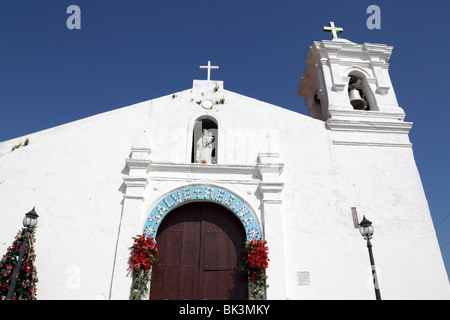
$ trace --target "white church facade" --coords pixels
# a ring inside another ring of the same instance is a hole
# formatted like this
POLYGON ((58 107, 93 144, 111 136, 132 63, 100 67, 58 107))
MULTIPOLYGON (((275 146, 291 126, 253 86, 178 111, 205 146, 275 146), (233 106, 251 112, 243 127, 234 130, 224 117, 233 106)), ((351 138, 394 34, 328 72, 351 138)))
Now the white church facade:
POLYGON ((374 299, 374 285, 367 247, 357 227, 363 216, 372 221, 375 229, 372 241, 379 288, 383 299, 450 299, 449 283, 409 138, 412 123, 404 121, 405 112, 398 104, 388 70, 392 47, 380 44, 358 44, 338 38, 313 43, 306 57, 306 69, 297 89, 310 112, 307 116, 226 90, 223 81, 195 80, 189 89, 0 143, 0 254, 4 254, 21 225, 22 216, 34 206, 39 216, 35 247, 38 276, 37 299, 129 299, 132 278, 128 266, 132 237, 143 233, 156 238, 161 256, 149 286, 149 299, 219 299, 227 297, 244 300, 248 295, 246 278, 236 274, 244 240, 254 238, 267 240, 269 255, 267 299, 374 299), (224 283, 228 288, 224 295, 217 295, 224 283), (27 138, 28 145, 11 150, 27 138))

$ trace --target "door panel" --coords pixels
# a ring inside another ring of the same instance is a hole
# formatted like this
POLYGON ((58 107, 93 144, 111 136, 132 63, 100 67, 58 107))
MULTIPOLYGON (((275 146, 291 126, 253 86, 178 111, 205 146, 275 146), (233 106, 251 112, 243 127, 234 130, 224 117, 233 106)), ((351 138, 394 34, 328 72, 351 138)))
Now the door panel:
POLYGON ((231 211, 217 204, 206 202, 193 202, 182 206, 169 213, 162 222, 157 235, 159 266, 153 266, 150 299, 247 299, 247 276, 238 269, 243 261, 245 234, 243 226, 231 211))

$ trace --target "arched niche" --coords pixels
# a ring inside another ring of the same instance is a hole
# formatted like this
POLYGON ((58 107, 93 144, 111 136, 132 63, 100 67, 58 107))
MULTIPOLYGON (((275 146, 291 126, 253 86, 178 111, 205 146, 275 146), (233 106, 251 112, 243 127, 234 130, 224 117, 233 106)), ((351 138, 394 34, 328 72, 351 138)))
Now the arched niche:
POLYGON ((218 163, 218 123, 213 117, 209 116, 203 116, 196 119, 194 124, 192 137, 193 137, 192 145, 191 158, 191 163, 195 163, 214 164, 218 163))
POLYGON ((378 109, 373 90, 369 83, 369 77, 367 73, 359 68, 357 69, 350 69, 347 71, 349 80, 348 85, 348 89, 349 101, 352 106, 355 110, 377 111, 378 109), (360 97, 361 101, 358 101, 358 97, 360 97), (361 103, 365 101, 365 105, 361 103))

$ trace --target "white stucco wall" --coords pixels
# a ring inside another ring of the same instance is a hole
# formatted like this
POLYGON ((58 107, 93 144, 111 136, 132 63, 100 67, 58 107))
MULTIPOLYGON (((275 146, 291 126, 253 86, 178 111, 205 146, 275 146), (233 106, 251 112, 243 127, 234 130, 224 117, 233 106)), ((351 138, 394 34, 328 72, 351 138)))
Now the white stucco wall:
POLYGON ((122 183, 121 172, 124 168, 124 158, 129 152, 130 146, 147 119, 149 110, 144 103, 75 122, 2 143, 0 153, 0 184, 1 222, 0 241, 2 255, 10 244, 21 224, 22 216, 34 206, 40 217, 36 238, 36 246, 38 278, 38 298, 43 299, 93 299, 108 295, 120 214, 122 197, 120 190, 122 183), (10 152, 12 145, 29 138, 29 145, 10 152))
MULTIPOLYGON (((0 143, 0 254, 4 253, 20 227, 23 215, 35 206, 40 218, 36 244, 39 299, 83 299, 110 298, 113 272, 124 280, 125 285, 119 285, 125 299, 128 294, 125 277, 127 256, 116 258, 119 229, 123 230, 124 177, 129 173, 125 160, 130 156, 131 149, 145 131, 149 138, 151 164, 146 175, 148 181, 140 207, 131 219, 137 223, 128 232, 141 233, 147 215, 156 201, 172 190, 193 183, 212 184, 231 190, 252 206, 261 224, 270 219, 262 217, 261 175, 257 168, 259 153, 279 153, 279 162, 285 164, 278 181, 283 184, 281 195, 281 212, 274 219, 284 231, 266 238, 269 245, 284 238, 284 261, 277 260, 279 252, 272 251, 270 266, 277 273, 270 273, 269 297, 281 299, 370 299, 374 298, 367 247, 358 230, 353 227, 350 207, 356 207, 361 221, 363 214, 375 224, 373 247, 382 297, 388 299, 450 299, 449 285, 411 148, 362 145, 337 145, 332 142, 340 133, 329 131, 324 122, 225 90, 221 81, 217 93, 207 81, 196 81, 191 89, 0 143), (199 116, 210 115, 219 123, 219 140, 218 170, 198 170, 190 164, 193 123, 199 116), (309 271, 311 281, 309 286, 297 286, 296 275, 298 271, 309 271), (225 104, 218 104, 211 110, 204 109, 196 102, 205 99, 217 100, 225 98, 225 104), (10 152, 11 147, 27 138, 30 144, 10 152)), ((265 230, 272 226, 262 225, 265 230)))

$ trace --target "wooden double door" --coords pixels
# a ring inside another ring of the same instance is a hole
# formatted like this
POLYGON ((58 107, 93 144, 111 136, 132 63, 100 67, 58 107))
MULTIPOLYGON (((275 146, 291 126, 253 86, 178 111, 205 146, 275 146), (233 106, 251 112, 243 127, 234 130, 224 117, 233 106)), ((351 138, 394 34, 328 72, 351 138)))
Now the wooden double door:
POLYGON ((157 238, 158 254, 159 259, 158 266, 153 266, 150 293, 150 299, 172 299, 176 300, 187 299, 197 300, 204 299, 222 300, 231 299, 235 300, 248 298, 247 274, 239 270, 243 262, 245 242, 245 231, 240 221, 231 211, 220 205, 208 202, 191 202, 172 211, 163 220, 158 230, 157 238))

